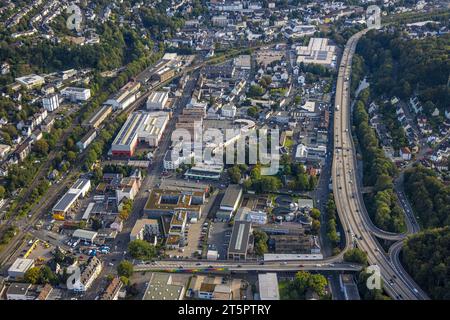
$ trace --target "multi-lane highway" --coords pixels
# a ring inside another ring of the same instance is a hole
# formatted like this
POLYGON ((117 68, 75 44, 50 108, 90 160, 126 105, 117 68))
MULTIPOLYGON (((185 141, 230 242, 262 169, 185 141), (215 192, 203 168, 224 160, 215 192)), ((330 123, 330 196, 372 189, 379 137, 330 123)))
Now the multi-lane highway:
POLYGON ((386 291, 395 299, 428 299, 427 295, 418 287, 401 266, 398 257, 398 253, 402 245, 402 241, 397 242, 395 246, 387 256, 375 237, 391 240, 402 240, 406 235, 386 232, 374 226, 369 217, 365 208, 360 187, 356 176, 357 168, 356 154, 351 134, 351 126, 350 122, 351 114, 349 100, 350 80, 352 59, 358 40, 367 31, 365 30, 356 34, 349 39, 345 48, 339 69, 336 92, 334 122, 334 135, 335 151, 333 157, 332 175, 333 187, 338 213, 345 233, 347 248, 356 246, 366 252, 368 256, 369 263, 379 267, 386 291))

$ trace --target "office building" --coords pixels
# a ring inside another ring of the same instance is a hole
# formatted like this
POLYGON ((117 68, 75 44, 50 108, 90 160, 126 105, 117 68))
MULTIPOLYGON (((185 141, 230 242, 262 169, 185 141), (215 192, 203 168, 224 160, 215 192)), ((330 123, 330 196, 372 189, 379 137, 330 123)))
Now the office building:
POLYGON ((62 90, 61 90, 60 94, 67 99, 74 102, 82 101, 83 102, 89 100, 91 96, 91 92, 90 89, 85 88, 71 87, 67 87, 62 90))

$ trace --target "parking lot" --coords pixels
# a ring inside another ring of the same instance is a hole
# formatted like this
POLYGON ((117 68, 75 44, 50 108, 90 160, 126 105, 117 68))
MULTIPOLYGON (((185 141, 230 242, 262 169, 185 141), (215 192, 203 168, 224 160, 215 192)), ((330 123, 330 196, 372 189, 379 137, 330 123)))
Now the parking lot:
POLYGON ((213 250, 217 250, 219 255, 219 260, 225 260, 227 256, 228 245, 231 235, 231 228, 229 227, 227 222, 217 222, 212 224, 210 228, 209 236, 208 240, 208 244, 213 250))

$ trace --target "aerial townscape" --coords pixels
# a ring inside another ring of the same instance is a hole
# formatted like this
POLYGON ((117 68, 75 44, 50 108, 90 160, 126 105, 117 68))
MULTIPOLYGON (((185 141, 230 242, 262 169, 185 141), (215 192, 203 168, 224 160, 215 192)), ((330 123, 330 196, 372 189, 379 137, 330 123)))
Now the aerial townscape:
MULTIPOLYGON (((191 0, 0 0, 0 300, 145 300, 224 301, 307 300, 450 300, 450 4, 444 0, 191 0)), ((263 315, 267 304, 250 311, 263 315)))

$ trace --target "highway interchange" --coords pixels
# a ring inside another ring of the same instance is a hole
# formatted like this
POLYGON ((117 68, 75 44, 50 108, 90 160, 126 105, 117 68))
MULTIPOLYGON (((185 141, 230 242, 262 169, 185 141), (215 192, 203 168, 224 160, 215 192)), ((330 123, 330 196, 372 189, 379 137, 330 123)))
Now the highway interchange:
POLYGON ((364 205, 361 190, 356 177, 356 155, 351 133, 351 113, 349 101, 349 93, 352 58, 355 51, 358 39, 368 30, 364 30, 352 36, 347 43, 342 58, 337 83, 335 105, 334 125, 335 143, 335 151, 333 156, 332 179, 337 209, 346 237, 346 249, 356 246, 367 253, 369 264, 378 265, 386 292, 394 299, 405 299, 409 300, 428 299, 427 295, 419 288, 404 270, 400 263, 398 255, 402 246, 402 240, 406 235, 389 233, 376 228, 370 220, 364 205), (374 236, 389 240, 398 240, 388 256, 384 254, 383 249, 374 236))

